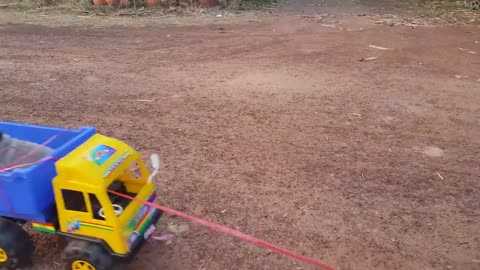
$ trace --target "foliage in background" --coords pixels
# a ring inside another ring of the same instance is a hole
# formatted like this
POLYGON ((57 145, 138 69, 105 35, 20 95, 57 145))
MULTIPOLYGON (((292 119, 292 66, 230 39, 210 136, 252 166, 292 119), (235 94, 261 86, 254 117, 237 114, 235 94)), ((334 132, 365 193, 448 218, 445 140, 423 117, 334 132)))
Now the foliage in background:
POLYGON ((440 21, 456 24, 473 23, 480 23, 480 0, 423 0, 422 7, 422 13, 426 16, 435 18, 440 21))
MULTIPOLYGON (((90 10, 105 10, 112 9, 112 7, 102 6, 96 6, 93 4, 94 0, 7 0, 12 6, 20 8, 51 8, 55 7, 61 9, 68 9, 69 7, 73 9, 90 10)), ((185 8, 198 6, 198 0, 158 0, 158 7, 169 8, 185 8)), ((136 8, 148 7, 147 0, 106 0, 106 2, 113 3, 113 8, 117 7, 136 8)))
POLYGON ((244 8, 248 6, 259 7, 276 4, 279 2, 276 0, 225 0, 226 2, 226 6, 229 8, 235 9, 239 9, 244 8))
POLYGON ((425 5, 438 10, 448 11, 455 10, 463 9, 465 8, 474 10, 476 6, 475 2, 476 3, 480 3, 480 0, 436 0, 432 1, 426 1, 425 5))
MULTIPOLYGON (((444 21, 452 23, 476 22, 480 23, 480 0, 390 0, 395 2, 399 9, 408 7, 409 9, 426 16, 433 17, 437 17, 439 21, 444 21)), ((93 5, 93 0, 0 0, 0 8, 32 9, 51 10, 57 10, 63 12, 72 12, 100 11, 104 12, 109 11, 114 11, 115 9, 111 7, 93 5)), ((147 7, 147 1, 158 1, 160 4, 159 8, 167 12, 181 13, 183 14, 196 13, 199 0, 104 0, 116 3, 128 3, 123 7, 138 9, 143 9, 147 7)), ((276 4, 284 0, 217 0, 221 7, 233 9, 260 8, 276 4)), ((142 14, 149 14, 146 9, 142 14)), ((123 12, 120 8, 117 12, 123 12)), ((116 8, 121 5, 115 4, 116 8)), ((380 2, 386 0, 376 0, 380 2)))

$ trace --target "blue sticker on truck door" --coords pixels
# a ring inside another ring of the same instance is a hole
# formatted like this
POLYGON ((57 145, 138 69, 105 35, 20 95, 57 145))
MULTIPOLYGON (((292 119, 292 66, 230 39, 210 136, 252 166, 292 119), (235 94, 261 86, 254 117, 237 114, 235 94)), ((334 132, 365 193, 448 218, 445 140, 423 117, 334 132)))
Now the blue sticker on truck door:
POLYGON ((91 151, 89 156, 90 160, 97 164, 97 165, 101 165, 105 163, 116 151, 116 150, 108 146, 104 145, 98 145, 91 151))

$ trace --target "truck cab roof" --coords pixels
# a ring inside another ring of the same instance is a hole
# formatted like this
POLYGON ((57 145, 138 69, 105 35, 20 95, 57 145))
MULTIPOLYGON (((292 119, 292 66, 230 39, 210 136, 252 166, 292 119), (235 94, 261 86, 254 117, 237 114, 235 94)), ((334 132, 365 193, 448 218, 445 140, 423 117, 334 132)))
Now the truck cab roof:
POLYGON ((119 166, 125 162, 138 159, 139 157, 136 151, 126 144, 113 138, 107 137, 97 133, 88 140, 60 160, 56 162, 57 176, 54 181, 56 185, 63 186, 70 186, 73 184, 90 189, 106 189, 114 179, 120 175, 123 170, 119 166))

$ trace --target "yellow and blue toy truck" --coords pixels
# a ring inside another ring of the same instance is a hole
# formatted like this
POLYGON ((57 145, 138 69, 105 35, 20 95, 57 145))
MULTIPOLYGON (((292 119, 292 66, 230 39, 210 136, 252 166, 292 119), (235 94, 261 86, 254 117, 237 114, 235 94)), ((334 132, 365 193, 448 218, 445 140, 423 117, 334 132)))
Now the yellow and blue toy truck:
POLYGON ((22 225, 30 222, 34 230, 66 237, 69 241, 64 251, 63 257, 69 270, 111 270, 117 262, 126 261, 133 257, 143 244, 155 230, 155 225, 162 214, 160 210, 144 205, 141 201, 155 201, 156 195, 153 180, 159 169, 158 155, 151 155, 153 172, 150 174, 138 153, 128 145, 116 139, 99 134, 91 126, 75 130, 5 122, 0 122, 0 131, 17 139, 40 144, 52 138, 48 145, 52 150, 47 158, 28 167, 9 170, 0 170, 0 269, 18 269, 30 263, 34 248, 31 238, 22 225), (128 195, 140 200, 130 200, 115 195, 109 191, 128 195))

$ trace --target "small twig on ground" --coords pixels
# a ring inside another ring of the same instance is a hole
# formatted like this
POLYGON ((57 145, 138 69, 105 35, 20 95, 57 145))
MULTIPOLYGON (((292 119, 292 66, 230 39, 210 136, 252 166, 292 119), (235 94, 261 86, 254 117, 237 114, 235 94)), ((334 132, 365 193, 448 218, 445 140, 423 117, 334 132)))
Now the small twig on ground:
POLYGON ((0 4, 0 8, 4 8, 13 7, 19 6, 19 4, 17 3, 9 3, 5 4, 0 4))
POLYGON ((463 48, 459 48, 460 52, 461 51, 467 52, 471 54, 476 54, 476 52, 475 51, 471 51, 463 48))
POLYGON ((138 99, 135 101, 142 102, 153 102, 156 100, 154 99, 138 99))
POLYGON ((469 76, 463 75, 455 75, 455 78, 458 79, 464 79, 469 78, 469 76))
POLYGON ((367 58, 362 58, 358 61, 365 62, 372 61, 377 59, 380 57, 365 57, 367 58))
POLYGON ((321 26, 333 28, 337 28, 338 27, 334 25, 324 24, 320 24, 321 26))
POLYGON ((388 48, 374 45, 370 45, 368 46, 375 49, 384 50, 394 50, 396 49, 390 48, 388 48))
POLYGON ((436 172, 437 175, 443 182, 444 178, 439 172, 436 172))

